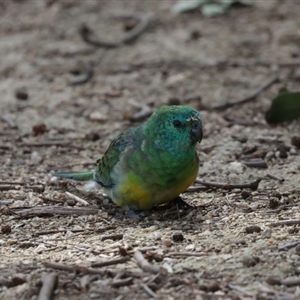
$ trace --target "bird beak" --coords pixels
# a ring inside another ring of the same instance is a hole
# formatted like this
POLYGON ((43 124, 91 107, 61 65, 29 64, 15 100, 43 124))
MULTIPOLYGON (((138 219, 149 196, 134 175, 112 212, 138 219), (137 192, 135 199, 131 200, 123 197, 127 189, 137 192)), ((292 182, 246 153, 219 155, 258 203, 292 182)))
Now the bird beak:
POLYGON ((202 124, 201 120, 194 120, 192 125, 191 134, 191 138, 194 143, 201 142, 201 141, 203 137, 202 124))

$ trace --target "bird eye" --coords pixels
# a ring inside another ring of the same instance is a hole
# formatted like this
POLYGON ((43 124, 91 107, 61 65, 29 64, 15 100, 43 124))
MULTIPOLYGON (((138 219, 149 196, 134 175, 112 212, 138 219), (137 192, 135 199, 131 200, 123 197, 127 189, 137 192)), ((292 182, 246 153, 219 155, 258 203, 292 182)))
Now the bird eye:
POLYGON ((173 123, 173 124, 175 128, 179 128, 182 127, 182 123, 178 120, 174 120, 173 123))

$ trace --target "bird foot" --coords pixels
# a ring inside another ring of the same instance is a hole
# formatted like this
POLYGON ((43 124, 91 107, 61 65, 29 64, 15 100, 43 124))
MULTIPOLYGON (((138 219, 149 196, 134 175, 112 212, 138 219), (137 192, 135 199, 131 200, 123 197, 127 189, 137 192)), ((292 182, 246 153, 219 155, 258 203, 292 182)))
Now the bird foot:
POLYGON ((126 212, 126 216, 130 218, 137 219, 143 219, 149 215, 146 212, 142 211, 127 210, 126 212))
POLYGON ((186 210, 190 209, 194 209, 196 208, 195 206, 190 204, 184 200, 183 199, 183 198, 179 196, 175 198, 169 203, 174 205, 174 204, 178 205, 179 208, 186 209, 186 210))

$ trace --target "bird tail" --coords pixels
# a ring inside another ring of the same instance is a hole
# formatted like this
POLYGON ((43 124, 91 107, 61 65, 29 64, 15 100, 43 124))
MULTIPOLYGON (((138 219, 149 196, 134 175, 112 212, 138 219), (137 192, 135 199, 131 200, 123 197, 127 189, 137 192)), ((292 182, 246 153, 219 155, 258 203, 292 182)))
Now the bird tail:
POLYGON ((72 180, 81 181, 89 181, 93 180, 94 172, 95 171, 85 171, 81 172, 63 172, 53 173, 52 176, 63 178, 72 179, 72 180))

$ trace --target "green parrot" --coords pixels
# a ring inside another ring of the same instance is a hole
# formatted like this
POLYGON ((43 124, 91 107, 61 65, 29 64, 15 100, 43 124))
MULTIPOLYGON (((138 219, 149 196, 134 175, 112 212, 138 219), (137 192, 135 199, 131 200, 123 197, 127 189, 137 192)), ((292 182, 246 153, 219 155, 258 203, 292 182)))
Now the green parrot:
POLYGON ((129 129, 119 136, 112 142, 102 158, 97 161, 95 171, 53 173, 53 176, 81 181, 92 181, 97 185, 103 188, 105 193, 110 197, 115 204, 127 210, 139 210, 146 211, 157 205, 167 203, 176 198, 192 184, 198 175, 199 161, 195 148, 197 143, 201 141, 203 136, 201 115, 191 107, 177 105, 179 106, 164 106, 150 116, 147 122, 137 127, 129 129))

